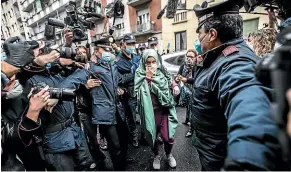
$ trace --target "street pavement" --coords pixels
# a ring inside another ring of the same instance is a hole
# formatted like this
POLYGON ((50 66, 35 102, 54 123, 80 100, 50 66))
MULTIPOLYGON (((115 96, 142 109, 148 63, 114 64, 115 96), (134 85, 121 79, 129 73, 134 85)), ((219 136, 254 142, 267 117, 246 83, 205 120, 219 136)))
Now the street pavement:
MULTIPOLYGON (((171 169, 168 165, 164 151, 161 147, 160 155, 162 156, 161 165, 161 171, 167 171, 165 170, 176 171, 197 171, 201 169, 201 167, 197 151, 191 144, 191 138, 186 138, 185 135, 188 130, 188 126, 181 123, 184 122, 186 114, 186 108, 177 107, 177 112, 179 123, 178 127, 176 131, 175 139, 175 143, 172 152, 177 162, 177 166, 175 169, 171 169)), ((133 158, 134 162, 128 165, 127 170, 130 171, 150 171, 154 170, 152 166, 154 155, 149 147, 141 144, 139 148, 134 148, 131 146, 129 146, 128 156, 133 158)), ((108 152, 105 152, 107 158, 105 162, 105 166, 107 170, 112 170, 112 164, 108 152)))

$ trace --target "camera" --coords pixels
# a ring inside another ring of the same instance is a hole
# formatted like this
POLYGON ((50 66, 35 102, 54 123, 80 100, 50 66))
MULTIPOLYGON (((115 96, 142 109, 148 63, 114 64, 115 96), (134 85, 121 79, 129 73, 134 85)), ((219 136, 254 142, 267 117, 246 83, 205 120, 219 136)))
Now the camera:
MULTIPOLYGON (((72 101, 74 100, 76 96, 75 91, 74 89, 58 88, 49 88, 49 94, 51 99, 57 99, 65 101, 72 101)), ((47 86, 47 84, 43 82, 38 82, 38 83, 34 85, 34 89, 32 93, 33 95, 38 93, 39 92, 47 86)))

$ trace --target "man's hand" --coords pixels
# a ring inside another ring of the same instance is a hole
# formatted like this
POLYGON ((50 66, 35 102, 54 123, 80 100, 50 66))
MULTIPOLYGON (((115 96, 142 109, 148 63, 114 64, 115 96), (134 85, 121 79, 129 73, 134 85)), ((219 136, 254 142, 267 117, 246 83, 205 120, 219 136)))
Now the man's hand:
POLYGON ((65 29, 64 33, 65 31, 65 40, 67 45, 71 45, 73 41, 73 31, 72 33, 69 29, 65 29))
POLYGON ((92 79, 90 78, 85 85, 86 88, 89 89, 97 87, 99 87, 102 83, 100 79, 92 79))
POLYGON ((60 57, 60 53, 55 50, 52 51, 48 54, 41 55, 36 57, 34 61, 36 63, 41 66, 45 66, 48 63, 53 62, 58 58, 60 57))
POLYGON ((125 92, 123 89, 119 88, 118 87, 117 92, 119 96, 124 94, 125 92))
POLYGON ((176 86, 173 88, 173 92, 174 96, 178 96, 180 94, 180 90, 178 86, 176 86))
POLYGON ((66 66, 72 65, 74 62, 72 59, 62 58, 60 58, 59 61, 61 65, 66 66))
POLYGON ((9 38, 5 41, 3 45, 3 50, 4 48, 7 57, 4 61, 16 67, 21 68, 22 68, 33 61, 34 57, 34 52, 33 50, 38 47, 38 42, 34 41, 25 41, 21 40, 21 38, 17 36, 18 37, 13 37, 9 38))
POLYGON ((52 113, 53 108, 56 106, 59 100, 57 99, 48 99, 48 103, 47 104, 44 108, 46 110, 51 113, 52 113))
POLYGON ((36 94, 31 96, 33 89, 31 91, 29 95, 30 99, 30 103, 28 111, 26 116, 31 119, 35 121, 37 121, 39 113, 43 107, 45 107, 48 103, 49 97, 49 90, 48 92, 49 87, 47 85, 45 88, 40 91, 40 92, 36 94))

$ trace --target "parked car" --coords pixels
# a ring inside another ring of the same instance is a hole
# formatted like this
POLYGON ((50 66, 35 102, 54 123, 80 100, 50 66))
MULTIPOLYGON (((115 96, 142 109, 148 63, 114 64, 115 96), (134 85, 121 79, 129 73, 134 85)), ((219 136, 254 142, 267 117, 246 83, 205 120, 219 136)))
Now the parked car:
POLYGON ((173 76, 177 75, 178 72, 180 67, 185 61, 186 58, 185 57, 187 51, 186 50, 184 51, 176 52, 167 54, 162 56, 163 65, 164 65, 168 72, 170 72, 173 76))

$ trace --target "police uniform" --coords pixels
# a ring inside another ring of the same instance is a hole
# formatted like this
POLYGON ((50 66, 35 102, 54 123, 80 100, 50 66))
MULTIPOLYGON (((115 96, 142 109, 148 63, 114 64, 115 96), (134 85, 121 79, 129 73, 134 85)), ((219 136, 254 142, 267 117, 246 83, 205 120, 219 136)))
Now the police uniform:
MULTIPOLYGON (((136 113, 137 101, 135 97, 133 96, 134 82, 134 77, 132 80, 122 85, 126 90, 127 94, 127 95, 123 100, 123 102, 126 118, 127 116, 129 129, 132 137, 132 144, 135 148, 139 146, 138 139, 138 130, 136 126, 136 113)), ((140 57, 138 55, 131 53, 125 51, 127 50, 123 50, 122 55, 120 55, 117 59, 116 65, 119 73, 122 75, 133 73, 134 73, 138 66, 140 57)), ((123 39, 124 42, 128 44, 129 43, 136 43, 135 37, 131 34, 126 34, 123 39)))
MULTIPOLYGON (((158 45, 158 38, 156 37, 152 37, 148 38, 148 44, 149 48, 151 44, 152 46, 153 44, 158 45)), ((162 59, 160 54, 157 52, 158 54, 159 61, 162 63, 162 59)))
MULTIPOLYGON (((280 150, 277 138, 278 130, 272 116, 271 105, 266 93, 271 93, 255 78, 255 66, 258 59, 259 59, 241 38, 226 43, 203 54, 204 60, 197 68, 194 78, 194 86, 192 98, 193 125, 195 129, 196 136, 193 136, 193 142, 199 154, 202 166, 202 170, 220 170, 223 166, 227 169, 234 164, 237 168, 231 170, 275 170, 280 150)), ((198 29, 209 19, 216 16, 229 13, 234 14, 238 14, 242 4, 236 4, 231 1, 226 1, 204 9, 197 5, 193 8, 199 20, 199 25, 198 29)))
MULTIPOLYGON (((121 103, 120 98, 117 94, 118 83, 127 82, 121 78, 123 77, 118 74, 114 61, 106 64, 101 62, 98 58, 96 63, 90 63, 90 69, 88 70, 84 69, 78 70, 63 81, 60 85, 65 88, 73 88, 78 89, 81 84, 86 84, 90 76, 94 78, 99 78, 102 82, 102 86, 90 89, 90 94, 92 101, 92 123, 95 125, 99 125, 99 129, 105 137, 108 143, 109 151, 114 168, 114 170, 125 170, 126 164, 126 159, 128 144, 128 133, 126 124, 124 120, 124 111, 121 103)), ((111 47, 112 37, 108 37, 101 39, 94 42, 95 46, 100 47, 106 49, 111 47)), ((132 76, 126 75, 130 80, 134 78, 134 74, 129 74, 132 76)))

